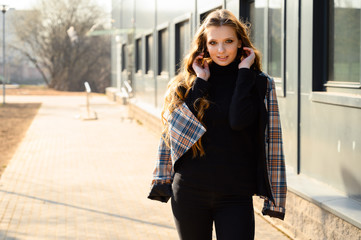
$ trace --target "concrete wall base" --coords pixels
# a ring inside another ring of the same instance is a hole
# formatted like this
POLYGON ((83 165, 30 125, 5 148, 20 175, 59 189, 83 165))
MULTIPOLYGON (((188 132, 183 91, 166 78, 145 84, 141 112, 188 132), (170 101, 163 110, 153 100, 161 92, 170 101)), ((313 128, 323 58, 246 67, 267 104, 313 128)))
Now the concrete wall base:
POLYGON ((129 95, 128 95, 125 93, 120 92, 117 88, 113 87, 107 87, 105 91, 107 96, 109 100, 114 101, 121 104, 126 105, 128 104, 129 100, 129 95))
POLYGON ((116 101, 116 94, 118 91, 118 89, 114 87, 109 87, 105 89, 105 93, 109 100, 114 101, 116 101))
MULTIPOLYGON (((293 239, 306 240, 311 240, 309 239, 317 240, 321 239, 328 240, 337 240, 341 239, 356 240, 361 240, 361 230, 355 226, 347 222, 341 218, 320 207, 290 191, 288 191, 287 196, 286 209, 286 213, 284 221, 266 216, 263 216, 265 219, 281 231, 293 239)), ((263 200, 258 197, 254 197, 254 207, 256 212, 260 213, 263 206, 263 200)))

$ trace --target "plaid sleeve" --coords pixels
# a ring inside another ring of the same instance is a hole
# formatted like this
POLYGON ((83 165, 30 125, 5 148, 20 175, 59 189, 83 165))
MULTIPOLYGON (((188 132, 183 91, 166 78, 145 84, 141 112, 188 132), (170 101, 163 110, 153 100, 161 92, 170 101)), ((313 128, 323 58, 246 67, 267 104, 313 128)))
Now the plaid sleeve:
POLYGON ((170 149, 165 143, 162 137, 159 144, 158 152, 158 156, 153 174, 153 180, 151 186, 150 192, 148 196, 149 199, 164 202, 168 202, 168 201, 172 195, 172 190, 171 185, 173 173, 173 168, 171 159, 170 154, 170 149))
POLYGON ((157 184, 162 184, 169 183, 169 185, 172 181, 173 173, 173 169, 171 157, 171 152, 170 148, 166 145, 165 140, 161 137, 158 149, 158 155, 155 168, 153 172, 153 178, 152 185, 157 184))
POLYGON ((276 93, 275 88, 275 84, 272 78, 268 77, 267 104, 268 114, 269 118, 268 123, 268 130, 266 136, 266 141, 268 142, 267 153, 267 162, 268 174, 272 192, 274 200, 274 202, 266 199, 264 203, 263 213, 268 215, 282 219, 284 218, 285 211, 286 197, 287 188, 286 181, 285 163, 284 158, 281 126, 278 105, 276 93))
POLYGON ((206 130, 205 129, 189 109, 185 103, 178 108, 174 110, 168 119, 169 135, 169 144, 166 143, 163 137, 160 140, 158 151, 158 155, 155 168, 153 174, 153 178, 151 191, 148 197, 153 200, 158 200, 164 202, 168 201, 172 194, 171 185, 174 173, 173 164, 175 162, 202 136, 206 130))
POLYGON ((206 131, 204 127, 194 115, 189 108, 184 102, 179 108, 175 109, 170 118, 169 119, 169 130, 170 138, 171 154, 171 158, 174 163, 189 149, 191 148, 206 131))

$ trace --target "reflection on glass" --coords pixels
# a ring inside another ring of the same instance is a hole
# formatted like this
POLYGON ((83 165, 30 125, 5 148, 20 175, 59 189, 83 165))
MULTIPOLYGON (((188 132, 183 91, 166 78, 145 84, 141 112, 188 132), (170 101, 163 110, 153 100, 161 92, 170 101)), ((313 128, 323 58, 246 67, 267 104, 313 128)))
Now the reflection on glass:
MULTIPOLYGON (((251 37, 256 48, 262 53, 265 51, 264 44, 264 20, 265 10, 267 6, 267 5, 266 1, 262 0, 256 0, 255 2, 250 5, 250 11, 251 33, 252 33, 251 37)), ((266 67, 267 59, 263 58, 262 61, 262 65, 266 67)))
POLYGON ((330 1, 329 18, 330 23, 329 26, 329 80, 333 81, 354 82, 360 82, 360 27, 360 13, 361 1, 343 0, 330 1))
POLYGON ((267 72, 274 77, 278 78, 282 78, 282 61, 282 30, 283 32, 282 23, 282 0, 256 0, 252 3, 250 3, 250 9, 251 33, 251 38, 256 48, 260 50, 263 55, 262 64, 267 72))
POLYGON ((281 0, 269 0, 268 17, 268 32, 269 30, 268 39, 268 72, 271 76, 281 78, 281 58, 282 48, 281 50, 282 44, 282 5, 281 0))

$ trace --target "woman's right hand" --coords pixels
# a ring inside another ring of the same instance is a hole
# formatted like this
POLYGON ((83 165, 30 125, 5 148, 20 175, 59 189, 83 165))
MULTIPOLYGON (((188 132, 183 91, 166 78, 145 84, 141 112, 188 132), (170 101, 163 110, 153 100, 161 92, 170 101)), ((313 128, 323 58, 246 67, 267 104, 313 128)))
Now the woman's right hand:
POLYGON ((201 54, 197 56, 194 60, 192 65, 193 69, 198 77, 206 81, 208 81, 209 77, 210 77, 210 73, 209 66, 207 62, 208 61, 204 61, 203 65, 202 66, 202 62, 204 54, 205 53, 201 53, 201 54))

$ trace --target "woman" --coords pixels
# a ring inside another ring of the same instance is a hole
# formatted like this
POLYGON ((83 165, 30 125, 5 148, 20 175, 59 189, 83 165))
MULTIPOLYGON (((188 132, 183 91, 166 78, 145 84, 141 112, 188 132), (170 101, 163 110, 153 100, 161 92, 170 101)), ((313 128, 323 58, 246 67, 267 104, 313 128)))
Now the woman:
POLYGON ((165 126, 159 148, 159 152, 151 191, 148 198, 165 202, 171 197, 172 209, 179 237, 183 240, 207 240, 212 238, 212 227, 214 222, 218 240, 254 239, 254 217, 252 196, 256 194, 265 198, 263 213, 273 217, 284 219, 286 190, 285 172, 279 116, 273 79, 261 72, 260 55, 250 41, 246 25, 242 23, 228 10, 218 10, 209 14, 195 35, 190 52, 184 59, 181 71, 169 84, 162 115, 165 126))

